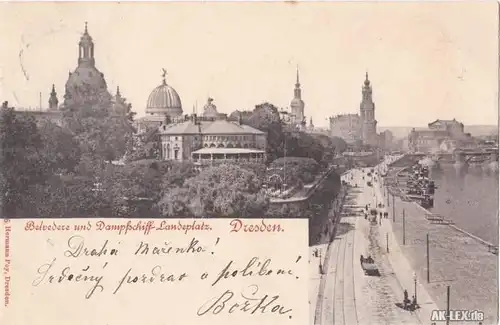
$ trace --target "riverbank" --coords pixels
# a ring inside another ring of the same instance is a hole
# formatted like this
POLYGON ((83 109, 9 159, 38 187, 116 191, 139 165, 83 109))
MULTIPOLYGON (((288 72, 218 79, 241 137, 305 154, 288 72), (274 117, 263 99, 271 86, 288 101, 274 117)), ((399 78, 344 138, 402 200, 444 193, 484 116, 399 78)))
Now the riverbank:
MULTIPOLYGON (((446 309, 446 288, 449 284, 451 290, 450 309, 463 309, 484 311, 485 316, 484 324, 498 324, 498 257, 490 252, 486 245, 465 233, 457 230, 455 226, 432 224, 424 217, 429 212, 414 202, 406 202, 396 197, 393 202, 392 197, 388 201, 391 205, 388 209, 393 236, 412 267, 416 271, 419 283, 423 284, 433 301, 442 309, 446 309), (426 238, 429 234, 429 266, 430 281, 427 283, 427 257, 426 238), (405 215, 404 232, 403 231, 403 210, 405 215), (403 237, 405 237, 405 243, 403 246, 403 237), (394 210, 394 222, 392 215, 394 210)), ((384 191, 379 188, 377 192, 380 201, 387 202, 387 197, 383 195, 384 191)))

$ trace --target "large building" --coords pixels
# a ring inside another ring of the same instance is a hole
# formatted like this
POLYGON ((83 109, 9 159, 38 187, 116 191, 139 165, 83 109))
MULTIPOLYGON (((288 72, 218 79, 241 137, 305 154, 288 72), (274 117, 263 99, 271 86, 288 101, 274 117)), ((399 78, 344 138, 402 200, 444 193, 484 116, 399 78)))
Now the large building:
POLYGON ((162 83, 152 90, 148 98, 145 111, 147 116, 137 119, 135 124, 139 133, 145 132, 148 129, 154 129, 165 123, 169 123, 183 118, 183 114, 182 103, 179 95, 175 89, 166 82, 166 70, 163 68, 162 83))
POLYGON ((16 108, 16 111, 20 114, 33 116, 39 122, 47 119, 60 125, 62 122, 62 110, 67 106, 72 104, 76 101, 83 97, 90 98, 93 96, 100 96, 111 101, 112 105, 110 108, 113 112, 123 111, 125 107, 125 99, 121 96, 118 86, 116 95, 112 96, 108 91, 106 81, 103 74, 97 68, 95 62, 95 45, 93 40, 88 31, 87 23, 85 23, 84 31, 78 44, 78 52, 77 67, 73 72, 69 72, 68 78, 65 87, 64 102, 60 105, 55 86, 54 84, 49 95, 48 108, 43 108, 41 102, 39 108, 34 109, 16 108))
POLYGON ((341 114, 334 117, 330 117, 330 136, 340 137, 346 141, 346 143, 353 145, 357 143, 361 140, 361 127, 360 116, 357 114, 341 114))
POLYGON ((226 161, 264 162, 266 154, 267 135, 261 131, 241 123, 241 119, 234 121, 229 120, 226 115, 219 114, 215 117, 207 116, 199 116, 193 114, 168 124, 164 123, 159 128, 161 143, 161 151, 162 159, 167 160, 183 161, 190 160, 200 164, 211 164, 226 161))
POLYGON ((376 146, 380 140, 377 134, 377 122, 375 118, 375 105, 372 96, 372 89, 370 81, 368 78, 368 72, 366 74, 362 89, 362 100, 360 104, 360 114, 343 114, 332 117, 330 117, 330 135, 340 137, 350 144, 361 143, 376 146))
POLYGON ((181 98, 175 89, 166 83, 166 72, 164 69, 162 83, 153 90, 148 98, 146 109, 146 116, 136 121, 136 126, 139 133, 149 130, 158 130, 161 158, 165 160, 186 161, 193 161, 198 164, 211 164, 226 161, 239 161, 264 162, 267 140, 267 135, 263 132, 241 123, 241 119, 234 121, 228 119, 227 115, 218 112, 212 98, 208 98, 207 102, 204 106, 202 117, 196 114, 184 115, 181 102, 181 98))
POLYGON ((453 150, 458 147, 467 147, 475 145, 475 140, 469 135, 471 134, 464 133, 464 125, 455 119, 451 120, 439 120, 429 123, 427 129, 412 129, 408 137, 408 149, 415 152, 434 153, 432 152, 444 151, 448 152, 453 150))

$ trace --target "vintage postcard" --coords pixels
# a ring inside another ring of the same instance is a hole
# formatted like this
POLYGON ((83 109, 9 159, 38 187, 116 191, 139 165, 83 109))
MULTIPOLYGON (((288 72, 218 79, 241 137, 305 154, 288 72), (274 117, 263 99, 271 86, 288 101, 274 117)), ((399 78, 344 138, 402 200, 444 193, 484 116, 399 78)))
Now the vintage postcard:
POLYGON ((0 193, 0 235, 2 299, 0 324, 11 325, 226 325, 401 325, 498 324, 499 155, 498 151, 499 59, 499 9, 495 1, 429 2, 355 2, 141 2, 4 3, 0 5, 0 193))

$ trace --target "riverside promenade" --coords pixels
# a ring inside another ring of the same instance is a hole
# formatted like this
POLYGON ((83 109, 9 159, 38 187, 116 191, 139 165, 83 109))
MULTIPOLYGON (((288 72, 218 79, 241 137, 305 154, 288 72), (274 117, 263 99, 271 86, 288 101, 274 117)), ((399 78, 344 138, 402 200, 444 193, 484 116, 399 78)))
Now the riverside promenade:
MULTIPOLYGON (((424 217, 430 213, 414 202, 406 202, 397 197, 393 198, 388 193, 389 201, 380 185, 377 181, 374 190, 377 202, 385 202, 389 218, 385 224, 385 230, 389 235, 390 256, 396 251, 400 252, 409 263, 412 269, 416 270, 418 289, 421 293, 423 288, 429 295, 428 300, 432 300, 441 309, 447 309, 446 287, 450 285, 450 310, 476 310, 484 312, 485 318, 481 324, 498 324, 498 256, 493 254, 484 243, 458 230, 453 225, 433 224, 424 217), (429 234, 429 282, 427 282, 427 257, 426 238, 429 234), (405 216, 403 231, 403 212, 405 216)), ((405 286, 411 286, 411 280, 406 280, 405 286)), ((419 304, 423 303, 419 292, 419 304)), ((468 324, 458 322, 452 324, 468 324)), ((428 316, 421 316, 425 318, 429 321, 428 316)))
MULTIPOLYGON (((367 185, 361 170, 352 170, 341 177, 353 185, 347 187, 346 197, 342 208, 330 243, 322 242, 322 258, 311 257, 311 276, 310 297, 311 325, 352 324, 372 325, 401 324, 430 324, 430 316, 427 316, 427 311, 437 308, 426 294, 424 288, 420 288, 421 292, 418 295, 425 307, 413 312, 402 309, 399 305, 403 299, 403 291, 407 288, 410 298, 413 291, 407 280, 412 279, 413 271, 400 252, 395 249, 388 254, 385 250, 385 230, 380 230, 388 225, 388 219, 384 219, 381 225, 375 225, 366 220, 362 211, 367 204, 374 208, 374 188, 367 185), (361 268, 359 260, 360 255, 372 256, 380 272, 380 276, 366 276, 361 268), (321 262, 323 274, 318 271, 321 262)), ((314 256, 313 250, 310 256, 314 256)))

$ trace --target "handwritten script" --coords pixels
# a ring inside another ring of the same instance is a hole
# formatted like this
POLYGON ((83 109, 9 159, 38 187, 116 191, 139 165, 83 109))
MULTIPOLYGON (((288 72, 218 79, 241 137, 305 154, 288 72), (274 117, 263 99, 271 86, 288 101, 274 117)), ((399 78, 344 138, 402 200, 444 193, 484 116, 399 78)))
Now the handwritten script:
MULTIPOLYGON (((279 248, 281 243, 285 249, 292 238, 292 232, 286 239, 286 223, 266 220, 218 219, 214 220, 179 220, 99 221, 90 221, 78 227, 67 221, 24 221, 24 234, 46 234, 42 238, 47 238, 40 258, 34 258, 38 261, 34 266, 30 285, 35 291, 40 290, 55 292, 71 291, 72 299, 78 299, 78 295, 85 301, 92 301, 106 296, 127 298, 152 292, 158 297, 187 289, 192 305, 190 309, 195 317, 221 317, 238 314, 242 317, 268 315, 292 319, 294 307, 286 291, 293 285, 304 280, 307 268, 307 258, 302 258, 304 251, 290 252, 279 248), (266 246, 265 232, 280 234, 282 242, 275 239, 266 246), (169 224, 171 231, 165 231, 169 224), (197 293, 205 293, 198 297, 197 293)), ((41 249, 39 243, 32 243, 41 249)))

